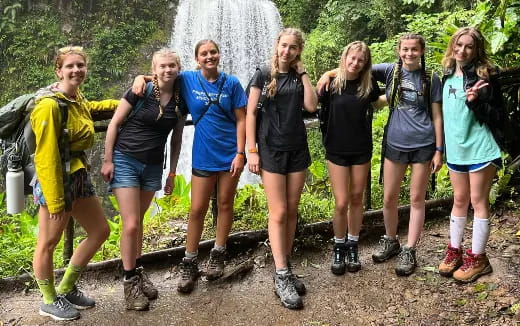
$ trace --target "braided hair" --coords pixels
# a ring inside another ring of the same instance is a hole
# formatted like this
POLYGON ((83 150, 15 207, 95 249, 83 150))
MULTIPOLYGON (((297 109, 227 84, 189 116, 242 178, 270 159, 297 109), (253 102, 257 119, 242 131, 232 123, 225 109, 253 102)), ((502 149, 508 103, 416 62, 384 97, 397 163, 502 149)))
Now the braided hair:
MULTIPOLYGON (((180 71, 180 59, 177 53, 172 50, 168 48, 162 48, 155 52, 152 57, 152 71, 156 62, 158 57, 172 57, 180 71)), ((153 91, 152 91, 154 98, 158 101, 159 105, 159 113, 157 117, 156 116, 156 121, 162 117, 164 113, 164 109, 161 104, 160 97, 161 95, 158 80, 157 74, 154 74, 152 82, 153 84, 153 91)), ((179 108, 180 100, 180 90, 177 81, 175 81, 173 90, 173 94, 175 102, 175 113, 179 119, 182 115, 179 108)))
MULTIPOLYGON (((276 95, 277 85, 277 78, 279 74, 279 68, 278 47, 280 40, 282 36, 291 35, 295 36, 299 49, 303 51, 304 43, 304 38, 303 33, 299 30, 295 28, 284 28, 278 35, 275 41, 274 52, 271 61, 270 69, 271 81, 267 86, 267 91, 268 97, 272 98, 276 95)), ((295 59, 296 62, 302 59, 300 53, 295 59)))

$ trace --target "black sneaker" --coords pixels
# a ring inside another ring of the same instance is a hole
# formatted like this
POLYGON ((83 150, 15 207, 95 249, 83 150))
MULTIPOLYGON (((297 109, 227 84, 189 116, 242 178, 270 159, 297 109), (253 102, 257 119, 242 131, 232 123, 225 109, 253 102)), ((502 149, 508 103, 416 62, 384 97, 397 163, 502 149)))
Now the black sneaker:
POLYGON ((225 250, 217 250, 216 248, 212 248, 210 252, 210 257, 208 262, 208 266, 206 272, 206 276, 207 280, 215 280, 219 278, 223 275, 224 269, 225 250))
POLYGON ((154 284, 151 281, 148 276, 145 272, 143 267, 141 266, 135 269, 140 278, 141 282, 141 289, 144 294, 148 299, 153 300, 157 299, 158 295, 158 291, 154 284))
POLYGON ((293 284, 290 280, 290 274, 292 273, 288 272, 284 274, 279 274, 275 273, 274 280, 275 293, 280 299, 283 306, 290 309, 300 309, 304 306, 301 298, 298 294, 293 284))
POLYGON ((55 320, 60 321, 66 321, 78 319, 80 315, 79 311, 73 307, 67 299, 62 295, 58 295, 55 300, 55 301, 50 304, 42 304, 40 307, 39 314, 43 316, 48 316, 55 320))
POLYGON ((91 308, 95 306, 95 301, 87 296, 80 290, 74 285, 73 289, 68 293, 67 294, 63 294, 64 297, 75 309, 82 310, 91 308))
POLYGON ((177 290, 182 293, 191 293, 194 288, 196 280, 200 276, 200 272, 198 268, 197 258, 190 258, 184 257, 180 265, 181 267, 181 278, 178 284, 177 290))
POLYGON ((347 270, 350 272, 356 272, 360 270, 361 269, 361 265, 359 261, 358 252, 358 243, 356 242, 348 242, 347 245, 347 270))
POLYGON ((385 236, 383 236, 379 242, 380 247, 379 251, 373 254, 372 258, 375 263, 381 263, 399 254, 400 248, 400 244, 398 238, 394 239, 390 239, 385 236))
POLYGON ((306 287, 304 283, 298 278, 298 276, 292 273, 292 266, 290 262, 289 257, 287 257, 287 266, 290 273, 290 280, 292 283, 298 294, 299 295, 301 296, 306 294, 306 287))
POLYGON ((345 257, 346 251, 345 244, 343 243, 334 243, 333 252, 333 261, 331 265, 331 270, 333 274, 338 275, 343 275, 345 272, 346 267, 345 262, 345 257))
POLYGON ((414 248, 403 246, 398 256, 398 261, 395 270, 396 274, 400 276, 407 276, 413 273, 417 264, 416 255, 416 251, 414 248))

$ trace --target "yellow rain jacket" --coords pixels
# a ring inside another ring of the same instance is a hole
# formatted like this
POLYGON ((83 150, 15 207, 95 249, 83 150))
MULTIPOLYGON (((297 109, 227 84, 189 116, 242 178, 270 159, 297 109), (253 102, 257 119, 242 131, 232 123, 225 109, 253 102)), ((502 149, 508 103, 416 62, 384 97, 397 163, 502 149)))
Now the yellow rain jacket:
MULTIPOLYGON (((120 100, 87 101, 79 91, 75 100, 69 99, 54 85, 50 87, 54 94, 37 98, 35 107, 31 114, 30 121, 35 135, 36 147, 34 159, 36 174, 39 181, 50 213, 57 213, 65 209, 62 165, 59 149, 59 138, 61 134, 61 113, 58 103, 53 97, 65 100, 68 104, 68 116, 67 127, 69 131, 70 151, 83 151, 92 147, 94 142, 94 124, 90 112, 99 111, 111 111, 115 110, 120 100)), ((83 162, 80 157, 72 157, 70 163, 70 174, 87 167, 87 162, 83 162)))

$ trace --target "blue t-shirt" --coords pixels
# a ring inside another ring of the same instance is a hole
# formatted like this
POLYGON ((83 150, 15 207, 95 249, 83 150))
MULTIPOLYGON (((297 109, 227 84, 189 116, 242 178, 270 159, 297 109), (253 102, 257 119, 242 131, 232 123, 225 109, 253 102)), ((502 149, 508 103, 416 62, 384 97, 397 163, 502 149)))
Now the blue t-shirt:
POLYGON ((221 72, 217 80, 213 82, 209 82, 202 76, 201 71, 186 71, 181 73, 181 92, 194 122, 198 121, 195 130, 192 152, 192 168, 209 171, 220 171, 229 170, 237 151, 237 139, 235 114, 234 110, 245 107, 247 100, 244 90, 236 77, 221 72), (225 82, 219 99, 220 107, 213 103, 204 114, 204 112, 209 100, 205 92, 215 101, 222 83, 225 82))
POLYGON ((454 75, 446 79, 443 90, 443 117, 446 147, 447 162, 451 164, 467 165, 487 162, 501 157, 500 149, 487 125, 478 123, 473 112, 466 105, 466 94, 463 82, 463 77, 454 75))
MULTIPOLYGON (((411 151, 435 143, 435 135, 434 128, 424 101, 421 70, 409 71, 402 67, 401 79, 402 95, 390 119, 388 127, 387 143, 391 146, 402 151, 411 151)), ((386 95, 389 100, 395 64, 391 63, 374 64, 372 68, 372 73, 377 81, 385 83, 386 89, 386 95)), ((442 98, 441 82, 438 76, 434 74, 431 87, 431 103, 442 103, 442 98)))

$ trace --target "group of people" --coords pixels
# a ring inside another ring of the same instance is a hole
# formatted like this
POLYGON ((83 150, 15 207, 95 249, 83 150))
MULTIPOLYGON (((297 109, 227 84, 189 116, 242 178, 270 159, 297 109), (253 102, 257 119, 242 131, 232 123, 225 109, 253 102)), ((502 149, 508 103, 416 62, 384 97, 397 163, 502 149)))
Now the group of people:
POLYGON ((35 162, 37 177, 34 187, 35 201, 40 205, 38 239, 33 262, 35 277, 44 299, 39 313, 60 321, 79 318, 78 310, 93 307, 95 302, 76 287, 76 282, 85 266, 108 236, 109 230, 104 213, 93 189, 83 151, 93 145, 94 133, 91 111, 116 110, 107 130, 101 174, 116 196, 124 225, 120 241, 126 309, 144 310, 159 293, 145 272, 141 260, 144 215, 156 191, 161 189, 163 161, 168 159, 170 171, 163 188, 166 195, 172 192, 186 114, 191 114, 195 128, 192 159, 191 206, 188 225, 185 256, 182 260, 178 292, 191 293, 201 273, 198 263, 198 248, 211 195, 216 186, 218 212, 216 238, 204 273, 209 281, 223 276, 227 240, 232 226, 234 197, 239 177, 247 161, 250 172, 261 175, 268 203, 268 232, 274 263, 274 289, 284 307, 292 309, 303 308, 304 282, 292 273, 290 260, 295 234, 298 207, 308 167, 311 163, 305 127, 302 116, 303 110, 315 112, 319 101, 326 118, 323 139, 335 203, 333 218, 334 241, 331 271, 335 274, 359 271, 358 244, 363 214, 363 196, 372 155, 371 110, 388 104, 390 113, 383 137, 382 155, 384 190, 383 212, 386 231, 380 242, 381 248, 371 256, 379 264, 398 254, 397 275, 410 275, 417 265, 416 248, 423 227, 428 176, 441 168, 445 152, 454 194, 454 203, 450 220, 450 242, 438 272, 468 283, 493 270, 485 253, 489 230, 489 192, 496 169, 501 165, 500 138, 486 120, 496 110, 502 110, 495 82, 496 69, 486 55, 483 36, 474 28, 461 28, 452 36, 442 63, 444 70, 442 80, 425 68, 425 39, 415 34, 404 34, 397 43, 398 63, 373 64, 369 47, 359 40, 344 47, 338 68, 321 76, 316 93, 300 57, 304 47, 303 33, 293 28, 286 28, 277 36, 270 66, 255 70, 247 97, 238 79, 219 70, 220 48, 213 40, 202 40, 195 45, 196 71, 182 71, 179 56, 170 49, 160 49, 152 57, 152 76, 138 76, 120 100, 86 101, 79 89, 86 76, 87 58, 81 47, 71 46, 59 49, 54 69, 60 81, 48 87, 53 94, 38 99, 30 120, 36 137, 35 162), (72 215, 84 227, 87 236, 77 247, 57 289, 54 284, 52 255, 64 228, 72 215), (407 244, 401 245, 397 236, 398 219, 397 208, 401 184, 408 166, 411 166, 410 197, 411 205, 407 244), (461 244, 470 202, 474 209, 472 248, 464 252, 461 244), (67 103, 68 119, 64 124, 56 97, 67 103), (61 155, 59 143, 70 142, 71 156, 61 155), (167 158, 163 153, 169 132, 171 152, 167 158), (72 198, 71 208, 65 206, 67 196, 72 198), (385 85, 385 94, 380 94, 379 82, 385 85))

